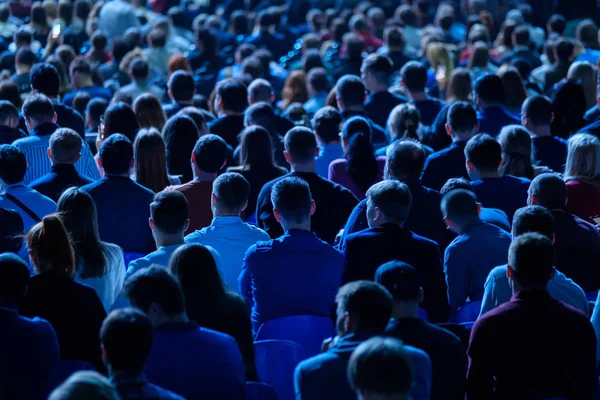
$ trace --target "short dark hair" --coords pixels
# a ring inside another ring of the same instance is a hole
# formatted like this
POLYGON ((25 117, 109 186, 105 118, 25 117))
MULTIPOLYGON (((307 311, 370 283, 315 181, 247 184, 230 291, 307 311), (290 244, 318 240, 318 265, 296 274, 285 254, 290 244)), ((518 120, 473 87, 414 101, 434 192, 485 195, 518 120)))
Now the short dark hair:
POLYGON ((426 158, 426 154, 422 145, 418 142, 406 140, 408 141, 397 141, 391 144, 387 151, 388 174, 397 179, 405 178, 410 179, 410 178, 419 179, 423 170, 426 158))
POLYGON ((201 171, 209 173, 216 173, 220 171, 227 159, 228 151, 226 142, 219 136, 212 134, 208 134, 199 138, 194 147, 193 152, 196 158, 195 163, 201 171))
POLYGON ((221 99, 223 103, 223 109, 235 112, 242 112, 247 108, 248 104, 247 99, 248 95, 246 86, 241 82, 236 79, 230 78, 222 81, 217 85, 217 94, 221 99))
POLYGON ((378 83, 387 85, 389 81, 390 77, 394 70, 393 63, 388 57, 383 55, 377 54, 371 54, 364 59, 361 67, 370 73, 374 76, 378 83))
POLYGON ((6 184, 13 184, 21 182, 24 178, 27 168, 27 162, 24 153, 18 148, 12 145, 0 145, 0 177, 6 184))
POLYGON ((82 58, 77 58, 71 62, 70 67, 70 73, 72 74, 76 72, 86 75, 91 75, 92 71, 91 64, 86 60, 82 58))
POLYGON ((103 323, 100 330, 100 341, 111 369, 120 371, 133 372, 141 372, 148 357, 152 346, 154 330, 151 322, 147 315, 140 311, 132 308, 113 310, 106 318, 103 323))
POLYGON ((447 122, 454 132, 464 133, 473 131, 473 130, 478 123, 477 114, 474 108, 471 104, 464 102, 456 102, 449 107, 447 117, 447 122))
POLYGON ((3 303, 16 304, 25 295, 29 283, 30 273, 24 261, 16 255, 11 253, 0 254, 0 300, 3 303))
POLYGON ((184 230, 187 221, 189 217, 188 206, 188 202, 186 198, 181 192, 174 190, 163 190, 155 195, 153 201, 150 205, 150 214, 156 228, 162 232, 169 234, 175 234, 184 230))
POLYGON ((478 200, 475 193, 462 189, 457 189, 451 191, 442 197, 441 204, 441 209, 445 216, 448 219, 459 224, 467 223, 478 217, 478 200))
POLYGON ((330 87, 330 83, 325 69, 321 67, 317 67, 310 69, 307 75, 307 81, 314 90, 314 91, 318 93, 323 92, 327 92, 330 87))
POLYGON ((72 129, 66 128, 59 128, 50 136, 49 143, 49 147, 52 153, 54 160, 58 163, 66 163, 73 164, 78 160, 78 156, 80 155, 83 143, 80 135, 72 129))
POLYGON ((547 96, 540 95, 528 97, 524 102, 522 108, 523 114, 530 119, 531 123, 535 126, 549 126, 552 121, 553 106, 551 101, 547 96))
POLYGON ((248 97, 254 102, 270 102, 273 95, 273 88, 271 84, 267 80, 263 79, 255 79, 248 87, 248 97))
POLYGON ((366 195, 374 206, 380 209, 387 218, 399 224, 403 224, 409 216, 412 205, 412 195, 407 185, 398 181, 392 180, 375 183, 367 192, 366 195))
POLYGON ((388 48, 398 49, 399 50, 403 50, 406 45, 406 41, 402 32, 401 29, 395 26, 391 26, 384 29, 384 34, 383 41, 387 44, 388 48))
POLYGON ((157 48, 164 47, 166 44, 167 39, 167 35, 166 33, 163 29, 156 28, 152 29, 148 32, 148 40, 152 47, 159 47, 157 48))
POLYGON ((546 286, 551 277, 554 270, 555 254, 554 248, 551 240, 545 236, 537 233, 527 233, 514 238, 509 248, 508 257, 508 265, 514 272, 513 278, 524 288, 546 286))
POLYGON ((195 83, 192 74, 186 71, 180 70, 173 73, 170 77, 168 83, 168 89, 172 96, 175 101, 191 101, 193 97, 195 90, 195 83))
POLYGON ((357 330, 367 332, 380 333, 384 331, 391 316, 392 312, 392 297, 386 288, 379 284, 372 281, 361 280, 345 284, 338 291, 336 298, 336 303, 339 308, 348 314, 355 321, 357 330))
POLYGON ((185 305, 183 292, 177 279, 169 271, 162 267, 154 265, 150 267, 142 269, 131 276, 125 283, 123 288, 125 295, 135 307, 147 313, 152 302, 156 303, 169 315, 177 315, 185 312, 185 305))
POLYGON ((310 217, 310 213, 312 198, 310 188, 307 182, 300 178, 294 177, 287 177, 278 181, 273 185, 271 193, 271 199, 274 209, 277 209, 285 220, 291 222, 300 223, 305 221, 310 217))
POLYGON ((104 115, 105 112, 108 107, 108 102, 102 98, 96 97, 91 99, 88 103, 86 107, 86 115, 92 120, 98 122, 100 121, 100 117, 104 115))
POLYGON ((404 348, 401 341, 395 338, 378 336, 367 340, 359 345, 352 354, 349 360, 347 370, 348 379, 352 387, 358 391, 367 391, 384 395, 405 395, 409 393, 414 379, 414 374, 410 357, 404 348))
POLYGON ((336 95, 338 100, 346 107, 359 105, 363 105, 365 100, 365 87, 363 82, 358 76, 352 75, 345 75, 337 81, 336 88, 336 95))
POLYGON ((468 141, 464 151, 466 160, 472 162, 475 167, 480 171, 485 171, 485 172, 498 170, 502 157, 502 151, 500 143, 486 133, 481 133, 476 135, 468 141))
POLYGON ((100 149, 99 154, 102 163, 102 167, 106 174, 111 174, 120 175, 128 172, 131 166, 131 162, 134 154, 133 150, 133 146, 130 140, 124 135, 116 133, 110 136, 104 141, 100 149))
POLYGON ((124 56, 128 53, 130 49, 128 43, 124 38, 120 37, 116 37, 112 39, 112 44, 111 51, 114 61, 120 62, 124 56))
POLYGON ((55 111, 51 101, 46 95, 39 93, 34 93, 26 98, 22 108, 22 113, 25 118, 29 118, 37 122, 51 122, 54 117, 55 111))
POLYGON ((8 4, 4 3, 6 4, 0 4, 0 22, 7 22, 11 14, 11 10, 8 4))
POLYGON ((258 125, 263 127, 268 130, 271 130, 272 125, 275 121, 276 115, 271 104, 266 102, 258 102, 249 106, 246 110, 244 114, 244 118, 247 123, 246 125, 258 125))
POLYGON ((519 208, 513 216, 512 229, 513 237, 519 236, 526 233, 532 232, 541 234, 552 240, 554 233, 554 219, 550 211, 543 207, 535 205, 519 208))
POLYGON ((466 179, 462 177, 452 178, 448 179, 441 189, 439 193, 443 196, 451 191, 459 189, 463 189, 472 192, 474 192, 473 188, 470 182, 466 179))
POLYGON ((136 57, 129 65, 129 71, 133 78, 137 80, 147 79, 149 75, 149 66, 147 61, 140 57, 136 57))
POLYGON ((0 100, 0 125, 6 124, 10 118, 19 120, 19 111, 10 101, 6 100, 0 100))
POLYGON ((569 61, 573 55, 575 48, 573 41, 567 38, 560 38, 555 43, 555 49, 556 57, 561 61, 569 61))
POLYGON ((15 63, 21 65, 32 66, 36 63, 37 59, 34 52, 30 50, 29 46, 23 46, 17 50, 15 57, 15 63))
POLYGON ((327 106, 318 110, 315 114, 312 120, 312 127, 317 135, 324 141, 328 143, 333 142, 339 142, 340 127, 343 121, 341 114, 338 110, 331 106, 327 106))
POLYGON ((526 46, 529 44, 530 40, 530 34, 529 29, 528 27, 524 25, 519 25, 521 26, 517 26, 513 32, 514 40, 514 45, 522 45, 526 46))
POLYGON ((552 173, 545 173, 539 175, 533 179, 530 185, 529 190, 530 195, 535 195, 537 204, 551 210, 564 210, 567 202, 567 188, 565 182, 558 174, 552 173))
POLYGON ((238 173, 230 172, 220 175, 213 183, 213 193, 217 200, 217 202, 222 209, 232 213, 237 213, 241 212, 243 207, 247 204, 250 190, 250 185, 244 176, 238 173))
POLYGON ((375 275, 375 281, 385 287, 390 293, 394 301, 414 301, 418 299, 421 292, 421 285, 418 273, 414 267, 404 262, 395 260, 386 263, 377 268, 375 275))
POLYGON ((303 127, 295 127, 288 131, 284 138, 284 143, 285 149, 289 154, 292 162, 299 163, 307 162, 315 158, 315 154, 317 147, 317 143, 315 135, 310 129, 303 127))
POLYGON ((503 81, 499 76, 491 74, 486 74, 475 80, 473 87, 475 93, 481 100, 488 104, 502 104, 505 100, 505 91, 503 81))
POLYGON ((423 91, 427 84, 428 77, 427 73, 427 69, 423 63, 416 61, 410 61, 403 66, 400 72, 402 79, 402 81, 410 91, 423 91))
POLYGON ((564 16, 560 14, 554 14, 549 18, 548 23, 549 27, 550 26, 552 30, 560 35, 562 35, 566 27, 566 20, 564 16))
POLYGON ((60 76, 57 70, 52 64, 44 63, 39 63, 34 65, 30 73, 31 85, 34 90, 47 96, 52 98, 58 96, 61 82, 60 80, 60 76))

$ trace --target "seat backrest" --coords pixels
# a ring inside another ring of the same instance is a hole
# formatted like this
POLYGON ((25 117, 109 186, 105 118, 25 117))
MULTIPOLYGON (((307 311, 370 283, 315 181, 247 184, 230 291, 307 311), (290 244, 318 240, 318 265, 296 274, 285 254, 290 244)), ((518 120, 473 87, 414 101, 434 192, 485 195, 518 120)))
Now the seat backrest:
POLYGON ((86 361, 74 360, 67 360, 61 359, 55 367, 53 371, 51 380, 50 385, 50 390, 52 390, 61 384, 74 373, 78 371, 95 371, 94 366, 90 363, 86 361))
POLYGON ((332 319, 324 317, 305 315, 274 319, 263 324, 260 328, 256 336, 256 341, 268 340, 272 339, 281 340, 287 340, 297 343, 303 348, 305 357, 308 358, 320 353, 323 340, 335 335, 335 330, 332 319))
POLYGON ((597 291, 587 291, 589 292, 585 292, 587 300, 591 302, 596 302, 598 298, 599 294, 599 292, 597 291))
POLYGON ((302 348, 299 344, 290 341, 278 340, 264 340, 255 342, 255 362, 259 378, 264 382, 273 387, 277 392, 279 400, 294 400, 295 396, 294 387, 294 372, 295 368, 304 358, 304 352, 302 348))
POLYGON ((276 390, 271 386, 267 384, 260 382, 246 382, 245 387, 245 400, 278 400, 278 395, 276 390))
POLYGON ((455 322, 459 323, 472 322, 476 321, 480 313, 482 302, 479 300, 475 301, 472 301, 464 304, 458 309, 456 313, 455 322))

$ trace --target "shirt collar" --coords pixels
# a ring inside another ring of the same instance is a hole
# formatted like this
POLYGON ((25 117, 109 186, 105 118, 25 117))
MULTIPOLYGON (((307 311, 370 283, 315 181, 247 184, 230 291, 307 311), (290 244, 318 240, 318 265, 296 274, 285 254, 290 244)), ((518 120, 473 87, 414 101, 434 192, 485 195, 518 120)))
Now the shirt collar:
POLYGON ((50 122, 47 122, 42 124, 31 130, 30 135, 31 136, 35 135, 38 136, 48 136, 54 133, 59 127, 58 125, 50 122))
POLYGON ((16 183, 8 185, 3 188, 5 192, 9 190, 22 189, 27 187, 21 182, 17 183, 16 183))
POLYGON ((62 173, 77 173, 75 166, 71 164, 66 164, 62 163, 60 164, 53 164, 51 168, 52 173, 53 172, 62 173))
POLYGON ((143 384, 148 382, 146 376, 142 373, 123 372, 117 375, 112 375, 109 379, 111 383, 124 384, 128 383, 132 383, 143 384))
POLYGON ((160 250, 167 252, 175 251, 177 248, 185 244, 186 243, 181 243, 179 244, 172 245, 166 246, 161 246, 156 250, 158 251, 162 251, 160 250))
POLYGON ((313 237, 317 236, 313 232, 299 229, 290 229, 285 232, 284 236, 299 237, 313 237))
POLYGON ((217 225, 221 226, 226 225, 234 225, 243 223, 242 219, 238 216, 216 216, 218 217, 214 217, 212 221, 212 225, 217 225))

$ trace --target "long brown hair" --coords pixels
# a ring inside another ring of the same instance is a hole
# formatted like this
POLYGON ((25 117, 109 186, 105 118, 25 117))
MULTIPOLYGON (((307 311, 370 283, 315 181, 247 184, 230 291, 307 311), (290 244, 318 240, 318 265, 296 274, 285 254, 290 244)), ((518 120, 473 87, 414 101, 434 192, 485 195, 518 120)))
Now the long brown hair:
POLYGON ((306 86, 306 75, 304 71, 298 70, 291 72, 286 79, 284 87, 282 90, 282 100, 283 98, 281 109, 283 110, 287 108, 290 104, 298 102, 301 103, 305 103, 308 99, 308 94, 306 86))
POLYGON ((145 93, 137 97, 133 104, 133 109, 138 121, 139 127, 142 128, 155 128, 161 132, 166 122, 166 116, 159 100, 157 97, 149 93, 145 93))
POLYGON ((153 128, 141 129, 138 134, 134 143, 135 175, 136 182, 157 193, 161 191, 171 184, 167 173, 166 156, 166 147, 163 138, 157 129, 153 128))
POLYGON ((59 216, 54 214, 43 217, 43 220, 32 227, 27 236, 27 245, 32 255, 32 263, 36 272, 41 273, 41 272, 52 271, 69 277, 73 277, 75 270, 75 259, 73 246, 63 223, 59 216))

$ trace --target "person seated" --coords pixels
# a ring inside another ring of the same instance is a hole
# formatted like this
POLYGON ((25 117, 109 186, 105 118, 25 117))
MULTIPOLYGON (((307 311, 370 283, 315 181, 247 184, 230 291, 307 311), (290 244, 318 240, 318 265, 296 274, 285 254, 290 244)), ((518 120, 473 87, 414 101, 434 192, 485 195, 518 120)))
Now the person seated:
POLYGON ((15 57, 15 67, 16 73, 9 79, 18 86, 21 93, 26 94, 32 92, 30 71, 37 60, 35 53, 27 46, 23 46, 17 50, 15 57))
MULTIPOLYGON (((101 119, 103 119, 104 114, 108 107, 108 102, 101 98, 95 98, 89 101, 86 107, 85 118, 85 132, 97 134, 100 129, 101 119)), ((97 151, 96 147, 90 148, 93 152, 97 151)))
POLYGON ((315 201, 312 196, 309 184, 298 176, 287 176, 273 184, 270 195, 274 217, 281 225, 285 233, 281 237, 267 241, 261 241, 250 247, 246 253, 239 281, 240 294, 249 300, 252 305, 251 318, 254 332, 257 332, 263 323, 278 318, 294 315, 305 315, 328 316, 334 303, 335 292, 341 283, 345 260, 341 254, 311 231, 311 217, 315 211, 315 201), (283 261, 288 266, 284 269, 280 268, 283 261))
POLYGON ((249 247, 260 241, 267 241, 271 238, 261 228, 242 222, 241 215, 247 207, 250 188, 248 181, 241 174, 229 172, 221 175, 215 179, 212 186, 211 205, 213 216, 212 224, 202 229, 194 231, 185 237, 185 243, 196 243, 209 246, 216 250, 221 256, 223 262, 222 266, 223 280, 231 292, 238 292, 238 278, 240 274, 244 257, 249 247))
POLYGON ((114 75, 118 73, 120 64, 123 58, 130 50, 129 45, 125 39, 121 36, 111 37, 110 61, 103 64, 98 67, 98 70, 102 78, 105 80, 111 79, 114 75))
MULTIPOLYGON (((385 28, 383 36, 384 46, 378 50, 379 54, 387 56, 392 62, 394 74, 395 73, 400 70, 408 62, 413 58, 408 57, 405 50, 409 47, 406 42, 403 31, 401 28, 394 26, 389 27, 385 28)), ((406 33, 407 26, 404 27, 406 33)))
POLYGON ((361 69, 361 74, 366 88, 370 93, 365 102, 365 109, 368 117, 376 124, 382 127, 386 127, 389 114, 398 105, 406 103, 407 100, 400 96, 392 93, 388 91, 390 78, 394 70, 394 66, 392 62, 388 57, 377 54, 370 54, 363 62, 361 69))
POLYGON ((441 208, 445 222, 449 229, 458 235, 445 250, 444 269, 448 286, 448 296, 451 309, 454 312, 468 300, 472 301, 481 300, 484 292, 484 284, 489 273, 494 267, 506 263, 506 256, 511 239, 510 234, 494 225, 483 222, 479 216, 481 206, 475 194, 466 190, 459 189, 448 192, 442 199, 441 208))
POLYGON ((443 102, 430 96, 426 93, 426 89, 428 78, 427 68, 421 62, 415 61, 410 61, 403 66, 400 73, 402 86, 407 90, 410 102, 415 105, 419 111, 421 116, 420 122, 426 126, 431 126, 439 113, 445 105, 443 102))
POLYGON ((533 151, 533 159, 536 164, 549 167, 555 172, 562 173, 566 162, 567 154, 567 142, 557 136, 552 136, 550 128, 554 115, 552 111, 552 103, 550 99, 544 96, 533 96, 526 99, 522 107, 521 123, 530 133, 532 139, 533 151))
POLYGON ((57 202, 64 189, 71 187, 79 187, 84 186, 93 182, 93 180, 77 172, 75 168, 75 164, 80 158, 83 145, 83 141, 78 133, 68 128, 59 128, 50 136, 48 149, 47 153, 52 165, 50 172, 35 180, 28 185, 29 188, 33 189, 57 202))
POLYGON ((143 50, 143 54, 158 76, 163 79, 166 79, 168 72, 168 62, 170 57, 175 54, 179 53, 175 47, 166 45, 170 36, 166 30, 158 27, 154 24, 147 34, 147 45, 148 47, 143 50))
POLYGON ((473 87, 474 89, 474 103, 478 110, 479 132, 488 134, 496 138, 503 126, 515 124, 519 124, 519 119, 513 115, 504 107, 505 97, 505 89, 501 78, 495 75, 487 74, 475 80, 473 87))
POLYGON ((304 104, 304 108, 307 114, 314 115, 321 109, 326 106, 326 102, 330 88, 330 84, 327 72, 323 67, 315 67, 308 72, 306 80, 307 82, 307 90, 309 99, 304 104))
POLYGON ((512 40, 513 46, 512 50, 504 54, 499 64, 510 64, 518 59, 523 60, 529 65, 531 70, 540 67, 542 63, 538 54, 536 51, 531 50, 530 29, 527 25, 520 25, 515 28, 512 34, 512 40))
POLYGON ((131 96, 133 102, 139 96, 145 93, 149 93, 154 95, 160 100, 165 99, 165 94, 164 90, 157 86, 149 83, 150 71, 149 63, 141 57, 136 57, 129 65, 129 71, 128 71, 132 81, 131 83, 119 89, 118 93, 121 95, 131 96))
POLYGON ((285 157, 291 167, 291 173, 266 183, 259 194, 257 202, 256 215, 258 226, 270 235, 272 239, 280 237, 284 232, 274 214, 271 198, 273 186, 282 179, 289 177, 297 177, 309 183, 312 197, 319 206, 310 219, 311 230, 321 239, 330 244, 334 243, 336 235, 346 222, 353 209, 358 202, 356 198, 350 191, 319 176, 316 172, 316 163, 315 158, 319 152, 315 135, 312 130, 302 127, 296 127, 288 132, 284 139, 285 157))
MULTIPOLYGON (((296 126, 286 117, 278 116, 272 106, 272 105, 266 102, 258 102, 251 105, 244 111, 244 123, 245 129, 254 126, 259 126, 267 130, 270 137, 273 157, 278 165, 286 165, 284 154, 283 135, 296 126)), ((234 156, 235 159, 240 159, 241 145, 242 136, 246 130, 239 133, 237 141, 241 144, 235 149, 234 156)), ((272 178, 264 182, 269 182, 272 178)))
POLYGON ((169 400, 183 400, 183 397, 149 382, 143 373, 144 367, 152 348, 154 331, 150 318, 140 311, 133 309, 124 309, 111 312, 104 321, 100 330, 100 342, 102 353, 102 358, 108 372, 109 380, 119 393, 123 400, 130 400, 142 398, 151 398, 169 400))
POLYGON ((248 93, 245 85, 241 82, 233 78, 229 78, 220 82, 216 87, 215 110, 218 118, 209 124, 209 128, 210 132, 219 136, 225 140, 228 145, 232 146, 232 148, 236 148, 238 144, 238 135, 242 132, 245 127, 244 122, 244 112, 248 105, 247 99, 248 93))
POLYGON ((89 286, 77 282, 73 279, 76 269, 74 251, 71 241, 59 216, 54 214, 44 217, 41 222, 32 227, 27 236, 27 244, 31 262, 36 275, 30 279, 27 292, 19 305, 19 313, 27 317, 39 317, 47 320, 55 330, 58 339, 61 359, 87 361, 102 371, 98 333, 106 314, 105 310, 95 291, 89 286))
POLYGON ((269 50, 275 59, 278 59, 286 54, 290 48, 285 37, 281 34, 275 31, 276 21, 276 16, 272 15, 274 11, 267 9, 259 12, 257 17, 256 24, 258 31, 257 33, 249 36, 244 40, 244 43, 253 45, 257 48, 265 48, 269 50))
POLYGON ((385 287, 391 294, 393 301, 393 308, 392 315, 385 332, 386 336, 392 336, 398 338, 406 345, 413 346, 426 352, 431 359, 432 374, 431 399, 447 399, 464 400, 465 384, 467 361, 464 348, 459 338, 449 331, 419 318, 419 305, 423 300, 425 295, 416 270, 411 266, 405 263, 397 261, 391 261, 378 268, 375 274, 375 281, 385 287))
POLYGON ((219 67, 220 61, 217 54, 218 49, 216 34, 216 29, 211 29, 206 25, 196 30, 195 38, 194 39, 196 46, 195 50, 189 52, 187 56, 191 69, 194 72, 204 67, 208 72, 217 73, 220 68, 219 67))
MULTIPOLYGON (((345 400, 356 399, 356 394, 347 379, 348 362, 354 351, 363 343, 374 337, 383 333, 392 313, 392 298, 389 292, 379 284, 367 281, 357 281, 345 285, 340 288, 336 296, 337 326, 337 336, 326 341, 325 347, 328 349, 323 353, 303 361, 296 367, 294 376, 296 395, 297 399, 336 399, 345 400)), ((414 368, 414 383, 410 389, 410 399, 425 399, 430 398, 431 376, 431 361, 424 351, 410 346, 402 346, 414 368)))
MULTIPOLYGON (((51 136, 59 127, 56 123, 57 119, 57 115, 51 102, 45 95, 36 93, 29 96, 25 101, 23 108, 23 115, 29 133, 28 137, 22 138, 15 141, 13 145, 20 149, 25 155, 29 166, 26 174, 23 180, 23 184, 27 185, 51 171, 52 164, 48 159, 47 153, 51 136)), ((100 176, 89 147, 86 143, 82 143, 81 152, 81 157, 74 164, 77 171, 81 174, 93 179, 98 179, 100 176)))
POLYGON ((378 267, 388 261, 397 260, 403 261, 415 266, 422 279, 424 288, 430 295, 424 302, 423 307, 428 313, 430 320, 436 322, 446 321, 448 317, 448 306, 447 289, 439 254, 439 247, 435 242, 417 235, 405 228, 405 224, 411 210, 412 197, 408 186, 396 180, 389 180, 373 185, 367 194, 367 208, 366 212, 369 228, 347 236, 344 252, 346 263, 344 274, 344 283, 363 279, 372 280, 378 267))
POLYGON ((27 137, 27 135, 19 126, 19 111, 12 103, 6 100, 0 100, 0 144, 10 144, 19 139, 27 137))
POLYGON ((108 379, 101 374, 95 371, 78 371, 74 373, 51 392, 47 400, 76 400, 80 398, 97 398, 103 400, 122 400, 118 392, 108 379))
POLYGON ((543 78, 543 92, 546 93, 550 92, 556 84, 567 77, 568 71, 573 61, 575 47, 573 41, 567 38, 559 38, 554 45, 554 52, 553 56, 555 60, 547 69, 544 73, 543 78))
POLYGON ((108 101, 112 99, 112 94, 109 90, 95 85, 92 79, 92 72, 90 63, 84 59, 78 58, 73 61, 69 67, 70 77, 74 90, 66 94, 63 99, 64 104, 70 107, 72 105, 74 97, 81 91, 89 93, 91 97, 101 97, 108 101))
POLYGON ((115 133, 108 137, 101 146, 99 153, 99 164, 104 173, 104 178, 82 187, 86 191, 90 194, 96 205, 98 216, 100 237, 105 241, 120 246, 124 252, 133 252, 146 254, 155 249, 154 243, 148 223, 149 213, 149 205, 152 201, 154 196, 153 192, 131 180, 132 170, 134 164, 132 142, 122 134, 115 133), (116 201, 115 195, 121 200, 116 201))
POLYGON ((196 399, 209 397, 223 399, 235 399, 241 397, 243 393, 245 378, 244 364, 237 344, 231 336, 201 327, 189 320, 186 312, 184 295, 178 280, 167 270, 158 266, 152 266, 136 273, 125 283, 124 292, 132 306, 144 312, 150 319, 154 328, 154 336, 151 350, 143 370, 149 381, 176 393, 187 399, 196 399))
POLYGON ((342 122, 342 117, 339 111, 333 107, 326 106, 316 111, 312 119, 311 124, 319 145, 319 153, 316 159, 316 173, 323 178, 327 178, 330 163, 335 160, 344 157, 344 151, 341 145, 341 139, 339 133, 342 122))
POLYGON ((499 169, 503 162, 501 145, 488 134, 478 134, 469 140, 464 150, 467 170, 472 182, 473 190, 482 204, 486 207, 499 209, 505 212, 511 221, 515 211, 519 208, 526 206, 527 202, 527 191, 531 183, 529 179, 517 177, 510 175, 500 176, 499 169))
POLYGON ((56 333, 49 322, 38 317, 30 318, 19 315, 19 306, 28 289, 30 278, 30 273, 25 262, 13 254, 5 253, 0 255, 0 301, 2 305, 0 312, 0 322, 3 327, 0 334, 2 340, 2 358, 0 362, 0 371, 2 378, 0 382, 0 392, 4 398, 39 399, 45 398, 50 388, 53 371, 59 361, 59 348, 56 333))
POLYGON ((336 53, 337 61, 333 77, 334 82, 338 82, 344 75, 354 75, 359 77, 363 60, 364 43, 360 36, 353 32, 348 32, 343 35, 341 42, 341 48, 345 48, 345 53, 342 57, 337 54, 336 53))
POLYGON ((465 165, 465 161, 464 149, 469 139, 470 139, 479 132, 479 125, 476 112, 472 105, 464 102, 458 102, 451 105, 448 111, 447 122, 445 126, 445 130, 452 140, 451 146, 447 148, 434 153, 427 158, 421 177, 421 181, 423 185, 434 190, 441 190, 442 186, 446 183, 448 179, 460 177, 469 178, 465 165))
POLYGON ((169 78, 167 86, 168 88, 168 96, 172 103, 163 105, 163 109, 167 119, 171 117, 187 106, 193 105, 193 98, 196 93, 195 84, 192 74, 186 71, 180 70, 173 73, 169 78))
POLYGON ((186 230, 186 234, 199 230, 210 225, 212 220, 211 199, 213 183, 220 171, 225 167, 227 160, 228 150, 226 142, 219 136, 212 134, 206 134, 198 139, 191 154, 191 163, 193 175, 193 180, 181 185, 171 186, 167 189, 180 191, 186 198, 190 206, 189 225, 186 230))
MULTIPOLYGON (((542 206, 532 205, 517 210, 514 217, 512 235, 513 239, 521 235, 532 232, 540 234, 547 237, 554 242, 555 238, 554 234, 556 227, 552 212, 542 206)), ((552 297, 581 311, 586 315, 590 315, 589 304, 585 294, 579 286, 557 269, 549 281, 547 288, 549 293, 552 297)), ((495 268, 491 271, 485 283, 485 288, 480 315, 485 313, 510 300, 512 296, 512 292, 507 275, 507 266, 503 265, 495 268)), ((562 184, 564 189, 564 183, 557 177, 562 184)), ((547 182, 551 185, 555 182, 547 182)))
POLYGON ((554 251, 551 239, 536 233, 527 233, 514 239, 509 249, 507 273, 514 294, 510 301, 483 315, 474 325, 468 350, 469 364, 466 399, 480 399, 496 397, 507 398, 518 398, 526 394, 528 398, 592 398, 597 387, 596 340, 593 328, 587 316, 550 296, 547 286, 554 273, 554 251), (511 340, 515 332, 520 332, 519 340, 511 340), (519 354, 518 362, 515 362, 515 354, 519 354), (557 342, 568 345, 556 346, 557 342))

